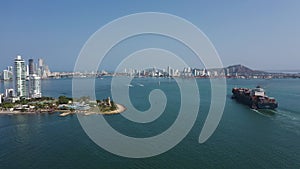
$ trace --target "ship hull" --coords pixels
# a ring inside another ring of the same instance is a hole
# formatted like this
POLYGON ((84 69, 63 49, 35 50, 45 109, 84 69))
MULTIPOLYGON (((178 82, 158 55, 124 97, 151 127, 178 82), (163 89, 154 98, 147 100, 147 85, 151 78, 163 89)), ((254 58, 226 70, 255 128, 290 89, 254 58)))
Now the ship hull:
POLYGON ((264 104, 258 103, 257 105, 258 109, 275 109, 279 106, 278 105, 277 103, 262 103, 264 104))

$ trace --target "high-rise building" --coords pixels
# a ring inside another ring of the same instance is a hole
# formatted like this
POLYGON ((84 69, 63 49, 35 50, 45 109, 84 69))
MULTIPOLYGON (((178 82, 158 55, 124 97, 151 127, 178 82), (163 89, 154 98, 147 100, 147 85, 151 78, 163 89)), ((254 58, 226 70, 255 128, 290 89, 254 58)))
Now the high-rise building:
POLYGON ((25 62, 21 57, 19 54, 16 59, 15 57, 14 64, 14 70, 13 74, 14 78, 14 88, 16 96, 23 97, 23 96, 27 96, 26 89, 26 69, 25 62))
POLYGON ((35 69, 34 60, 33 59, 29 59, 28 61, 29 69, 29 75, 35 74, 35 69))
POLYGON ((38 76, 42 77, 44 69, 43 67, 44 63, 43 64, 43 59, 39 58, 38 60, 37 71, 38 76))
POLYGON ((8 66, 7 69, 9 71, 13 72, 13 67, 12 66, 8 66))
POLYGON ((26 77, 30 76, 29 75, 29 67, 30 66, 26 65, 26 77))
POLYGON ((6 81, 11 80, 12 80, 13 77, 13 73, 11 71, 7 70, 3 70, 2 76, 2 80, 6 81))
POLYGON ((12 66, 8 66, 6 70, 3 70, 1 80, 8 81, 8 80, 12 80, 13 78, 13 70, 12 66))
POLYGON ((167 72, 169 77, 172 76, 171 73, 171 67, 169 66, 167 66, 167 72))
POLYGON ((30 76, 29 74, 29 97, 32 98, 40 98, 42 96, 41 91, 41 78, 35 74, 31 74, 30 76))
POLYGON ((49 77, 48 76, 50 75, 50 70, 48 65, 44 65, 43 68, 43 70, 41 78, 45 79, 49 77))
POLYGON ((44 66, 44 62, 43 59, 39 58, 38 61, 38 65, 39 67, 43 67, 44 66))
POLYGON ((40 79, 47 79, 51 74, 50 70, 48 65, 46 65, 43 59, 39 58, 38 61, 38 65, 36 69, 36 74, 42 78, 40 79))

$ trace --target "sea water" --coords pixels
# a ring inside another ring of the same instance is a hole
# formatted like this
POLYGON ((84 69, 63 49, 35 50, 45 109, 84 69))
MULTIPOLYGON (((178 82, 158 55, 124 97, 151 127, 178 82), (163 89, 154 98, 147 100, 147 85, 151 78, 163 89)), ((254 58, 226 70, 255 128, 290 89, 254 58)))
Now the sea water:
MULTIPOLYGON (((0 115, 0 168, 15 169, 24 168, 50 169, 65 168, 79 169, 86 168, 92 169, 101 168, 165 168, 189 168, 206 168, 230 168, 234 169, 245 168, 253 169, 260 168, 282 168, 291 169, 300 168, 300 79, 228 79, 226 104, 222 119, 215 133, 203 144, 198 144, 198 139, 210 106, 210 79, 197 79, 200 93, 200 105, 198 117, 191 131, 179 144, 170 150, 160 155, 148 158, 134 159, 117 156, 103 149, 96 144, 86 135, 79 122, 76 115, 61 117, 56 114, 20 115, 0 115), (232 87, 246 87, 253 88, 258 85, 262 86, 269 96, 275 97, 279 103, 277 110, 271 111, 252 110, 230 98, 232 87)), ((104 116, 107 121, 114 129, 128 136, 141 138, 153 136, 163 132, 171 126, 176 118, 180 107, 180 92, 175 80, 164 78, 139 78, 133 80, 129 91, 131 103, 140 111, 145 111, 151 106, 148 100, 149 93, 154 89, 160 89, 165 92, 168 101, 163 114, 156 120, 147 124, 134 123, 119 115, 104 116)), ((72 79, 51 79, 42 81, 42 91, 44 96, 57 97, 61 95, 72 97, 72 79)), ((102 79, 95 79, 96 93, 97 99, 103 99, 111 95, 110 90, 111 77, 106 77, 102 79)), ((12 85, 8 82, 0 82, 0 92, 12 85)))

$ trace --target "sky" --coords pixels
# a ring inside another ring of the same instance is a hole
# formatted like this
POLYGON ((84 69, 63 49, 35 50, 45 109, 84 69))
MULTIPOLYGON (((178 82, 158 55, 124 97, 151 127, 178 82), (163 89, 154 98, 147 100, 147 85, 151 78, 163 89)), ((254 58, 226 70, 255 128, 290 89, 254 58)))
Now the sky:
MULTIPOLYGON (((131 14, 142 12, 157 12, 173 14, 183 18, 189 21, 195 25, 206 34, 217 50, 224 66, 238 64, 242 64, 254 69, 265 70, 299 70, 300 56, 300 1, 296 0, 233 0, 223 1, 212 0, 202 1, 198 0, 192 1, 160 0, 145 1, 137 0, 117 1, 113 0, 101 1, 61 1, 57 0, 41 1, 34 1, 30 0, 24 1, 5 0, 0 2, 0 70, 4 70, 6 66, 12 65, 14 57, 19 54, 26 60, 33 58, 36 62, 38 58, 43 58, 52 71, 72 71, 77 58, 83 46, 90 36, 100 28, 106 24, 120 17, 131 14)), ((110 69, 109 65, 114 61, 107 61, 105 69, 110 69)))

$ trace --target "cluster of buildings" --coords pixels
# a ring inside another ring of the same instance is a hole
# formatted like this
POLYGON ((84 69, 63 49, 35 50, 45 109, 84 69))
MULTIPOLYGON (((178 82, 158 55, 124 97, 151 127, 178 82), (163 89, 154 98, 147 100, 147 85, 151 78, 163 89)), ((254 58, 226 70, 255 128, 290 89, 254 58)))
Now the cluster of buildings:
POLYGON ((142 69, 127 68, 122 72, 108 72, 104 71, 80 72, 54 72, 48 75, 48 78, 57 78, 55 79, 64 78, 86 78, 106 76, 119 76, 142 77, 165 77, 169 78, 176 77, 187 78, 191 77, 200 78, 230 78, 253 79, 260 79, 283 78, 300 78, 300 73, 274 73, 256 70, 253 70, 243 65, 235 65, 222 68, 213 68, 209 69, 203 68, 202 69, 196 68, 186 67, 181 70, 172 68, 173 67, 168 66, 164 69, 153 67, 154 68, 142 69))
POLYGON ((177 69, 173 69, 169 66, 168 65, 167 69, 160 69, 155 67, 147 69, 142 70, 134 69, 126 69, 125 68, 124 73, 116 73, 116 75, 134 76, 143 77, 176 77, 180 76, 180 71, 177 69))
POLYGON ((13 88, 11 88, 5 89, 5 93, 1 94, 0 95, 0 103, 3 101, 15 102, 16 101, 21 99, 19 98, 40 98, 42 97, 41 86, 41 79, 46 78, 47 78, 50 73, 49 66, 45 65, 43 59, 38 59, 38 63, 34 63, 34 59, 29 59, 27 64, 26 64, 24 59, 19 55, 14 59, 13 66, 9 66, 6 70, 3 70, 1 79, 8 82, 9 80, 13 81, 13 88))
POLYGON ((125 69, 124 73, 118 73, 115 75, 122 75, 138 77, 180 77, 187 78, 185 77, 207 78, 248 78, 246 79, 252 78, 254 79, 259 78, 263 79, 280 78, 300 78, 300 74, 273 73, 262 71, 257 70, 253 70, 245 66, 241 65, 232 65, 234 66, 230 66, 223 68, 202 69, 187 67, 180 71, 177 69, 173 69, 169 66, 168 65, 167 69, 162 69, 152 68, 143 70, 133 69, 125 69))
POLYGON ((183 68, 183 70, 174 69, 169 66, 165 69, 152 68, 143 70, 133 69, 125 69, 125 70, 123 74, 129 76, 136 76, 141 77, 139 76, 150 77, 209 77, 226 76, 230 76, 229 70, 225 69, 221 71, 219 69, 218 71, 216 70, 198 69, 189 67, 183 68))

